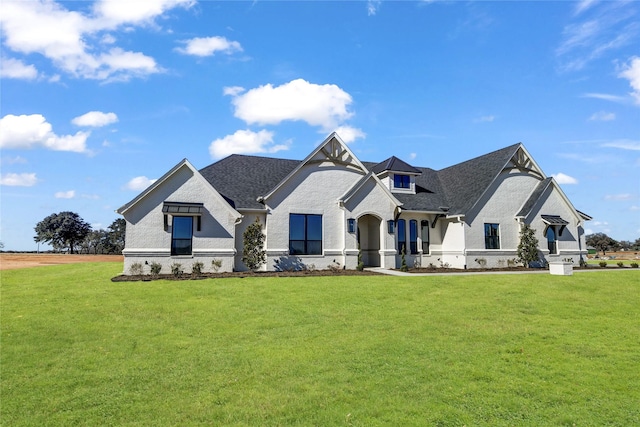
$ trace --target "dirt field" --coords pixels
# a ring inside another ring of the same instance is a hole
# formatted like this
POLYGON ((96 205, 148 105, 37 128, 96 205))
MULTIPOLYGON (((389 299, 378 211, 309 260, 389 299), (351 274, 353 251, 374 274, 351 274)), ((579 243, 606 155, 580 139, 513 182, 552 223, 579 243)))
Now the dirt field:
POLYGON ((93 262, 123 262, 123 256, 119 255, 85 255, 53 254, 40 254, 18 253, 0 253, 0 270, 18 269, 39 266, 74 263, 93 262))

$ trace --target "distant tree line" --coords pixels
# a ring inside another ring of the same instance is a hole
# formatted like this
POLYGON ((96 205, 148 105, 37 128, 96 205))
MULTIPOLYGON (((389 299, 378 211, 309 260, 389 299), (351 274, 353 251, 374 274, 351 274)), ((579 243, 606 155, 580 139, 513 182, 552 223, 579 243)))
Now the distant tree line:
POLYGON ((106 229, 93 230, 91 226, 76 213, 66 211, 58 213, 51 214, 38 223, 35 227, 36 236, 34 238, 35 242, 41 242, 50 244, 54 251, 63 252, 68 251, 72 254, 76 253, 95 254, 120 254, 124 248, 125 240, 125 220, 121 218, 117 219, 106 229))
POLYGON ((595 233, 586 236, 586 244, 605 254, 607 252, 614 252, 622 250, 627 251, 640 251, 640 237, 633 242, 624 240, 620 241, 617 241, 604 233, 595 233))

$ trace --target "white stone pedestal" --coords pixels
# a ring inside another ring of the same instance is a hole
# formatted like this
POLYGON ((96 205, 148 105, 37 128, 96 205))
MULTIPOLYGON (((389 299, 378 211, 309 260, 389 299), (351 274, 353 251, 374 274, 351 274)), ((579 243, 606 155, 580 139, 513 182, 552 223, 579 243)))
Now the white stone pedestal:
POLYGON ((573 275, 573 264, 568 262, 550 262, 549 265, 549 270, 551 275, 573 275))

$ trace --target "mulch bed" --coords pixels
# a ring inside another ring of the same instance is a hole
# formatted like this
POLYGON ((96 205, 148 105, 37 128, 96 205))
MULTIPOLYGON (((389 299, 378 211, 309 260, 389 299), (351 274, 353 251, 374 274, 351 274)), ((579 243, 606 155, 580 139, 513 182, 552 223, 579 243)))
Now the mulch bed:
POLYGON ((159 280, 174 280, 178 281, 185 280, 197 280, 208 279, 231 278, 270 277, 309 277, 332 276, 369 276, 380 275, 382 274, 370 271, 361 271, 355 270, 341 269, 339 270, 314 270, 296 271, 276 272, 278 271, 242 272, 210 273, 203 273, 195 275, 187 273, 179 275, 168 274, 148 275, 120 275, 112 278, 111 282, 129 282, 159 280))

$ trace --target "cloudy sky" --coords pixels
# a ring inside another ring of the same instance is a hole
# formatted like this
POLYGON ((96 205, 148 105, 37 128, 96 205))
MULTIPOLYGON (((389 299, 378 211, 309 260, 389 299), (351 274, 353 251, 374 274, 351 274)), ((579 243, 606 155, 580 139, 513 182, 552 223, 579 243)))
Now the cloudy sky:
POLYGON ((604 232, 621 241, 640 238, 640 7, 639 1, 492 2, 432 1, 227 2, 186 0, 2 1, 0 89, 1 217, 0 239, 8 250, 35 250, 34 225, 52 212, 75 211, 96 229, 108 227, 118 216, 115 211, 186 156, 198 169, 232 153, 302 159, 331 132, 336 130, 362 161, 381 161, 393 154, 414 165, 438 169, 522 141, 546 174, 555 177, 576 208, 592 216, 586 232, 604 232))

